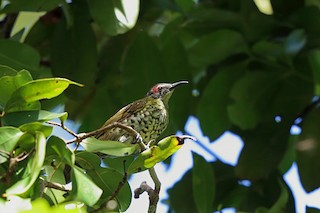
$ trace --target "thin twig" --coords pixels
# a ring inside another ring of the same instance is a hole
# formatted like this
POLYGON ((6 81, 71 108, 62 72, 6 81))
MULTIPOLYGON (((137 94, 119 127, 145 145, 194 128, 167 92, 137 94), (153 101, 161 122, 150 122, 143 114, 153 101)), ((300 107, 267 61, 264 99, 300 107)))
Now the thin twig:
POLYGON ((70 134, 74 136, 76 138, 78 138, 78 135, 68 128, 62 123, 58 123, 50 121, 45 122, 52 125, 58 126, 65 130, 66 131, 70 134))
POLYGON ((135 130, 129 126, 116 122, 113 123, 102 127, 96 130, 92 131, 88 133, 84 133, 77 135, 74 139, 67 141, 67 144, 75 143, 79 143, 85 139, 87 138, 101 134, 101 133, 114 128, 120 128, 126 130, 126 131, 134 136, 142 151, 146 150, 148 147, 144 144, 142 139, 139 133, 135 130))
POLYGON ((65 185, 53 182, 49 182, 41 178, 43 182, 44 187, 56 189, 62 191, 68 192, 72 190, 70 189, 65 185))

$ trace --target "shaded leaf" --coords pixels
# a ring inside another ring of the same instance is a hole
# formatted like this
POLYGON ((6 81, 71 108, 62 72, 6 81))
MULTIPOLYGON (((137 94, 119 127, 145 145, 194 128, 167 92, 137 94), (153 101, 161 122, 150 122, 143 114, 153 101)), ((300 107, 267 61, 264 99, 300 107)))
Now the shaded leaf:
POLYGON ((303 119, 302 128, 302 132, 298 139, 298 141, 296 145, 296 149, 298 170, 301 182, 307 192, 314 190, 319 187, 320 183, 320 135, 319 131, 320 123, 320 110, 314 110, 303 119))
POLYGON ((53 113, 48 111, 42 110, 36 110, 32 111, 24 111, 12 112, 6 113, 3 119, 3 123, 6 125, 19 126, 23 124, 37 121, 41 122, 53 120, 53 119, 58 118, 63 122, 67 119, 68 114, 67 112, 61 113, 53 113))
POLYGON ((319 73, 320 67, 320 50, 314 50, 308 55, 310 65, 313 72, 314 83, 315 91, 315 95, 320 95, 320 71, 319 73))
POLYGON ((10 0, 9 4, 6 5, 2 10, 2 12, 7 13, 13 12, 28 11, 35 11, 33 12, 46 11, 51 10, 58 6, 60 6, 58 5, 65 2, 62 0, 49 0, 51 1, 43 0, 10 0))
POLYGON ((19 70, 26 69, 32 72, 38 71, 38 67, 40 62, 40 56, 38 52, 36 50, 29 46, 25 44, 17 42, 18 41, 0 39, 0 64, 8 66, 16 70, 19 70))
POLYGON ((193 154, 193 158, 192 179, 192 184, 193 194, 198 212, 204 213, 209 212, 207 213, 212 212, 212 204, 215 198, 215 182, 213 170, 211 165, 202 157, 194 153, 193 154))
POLYGON ((190 49, 189 53, 189 59, 191 64, 196 67, 205 67, 209 65, 217 63, 223 60, 232 55, 239 53, 245 52, 247 51, 247 47, 241 34, 235 31, 224 29, 222 30, 218 30, 204 36, 200 38, 198 42, 190 49))
POLYGON ((280 77, 278 73, 262 72, 252 72, 243 76, 233 87, 230 95, 235 101, 234 103, 228 106, 228 112, 230 119, 232 123, 238 125, 242 130, 253 128, 262 120, 266 117, 272 115, 272 111, 270 109, 270 103, 273 99, 277 91, 277 87, 279 82, 280 77))
POLYGON ((231 97, 230 99, 229 94, 233 86, 238 79, 243 73, 245 69, 245 64, 235 64, 222 69, 215 75, 211 79, 204 90, 198 105, 196 114, 200 121, 201 129, 212 139, 219 137, 225 131, 230 128, 231 124, 227 110, 228 106, 231 102, 231 97))
POLYGON ((244 146, 242 150, 237 164, 235 170, 237 177, 247 180, 252 180, 252 181, 261 179, 266 178, 277 168, 286 151, 288 140, 290 127, 291 126, 283 123, 278 124, 274 122, 273 124, 271 123, 267 126, 260 126, 254 129, 242 132, 240 136, 244 142, 244 146))
POLYGON ((91 137, 86 139, 81 142, 81 146, 87 151, 90 152, 98 152, 109 155, 114 156, 125 156, 133 154, 137 149, 138 145, 136 144, 134 145, 121 143, 117 141, 104 141, 96 139, 91 137))

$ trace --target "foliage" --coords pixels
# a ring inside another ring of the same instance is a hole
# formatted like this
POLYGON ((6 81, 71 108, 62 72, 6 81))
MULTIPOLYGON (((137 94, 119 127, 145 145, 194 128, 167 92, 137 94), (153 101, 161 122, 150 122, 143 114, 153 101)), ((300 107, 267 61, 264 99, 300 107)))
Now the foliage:
MULTIPOLYGON (((293 162, 297 162, 300 177, 305 190, 311 191, 319 187, 320 174, 319 147, 320 44, 319 40, 320 8, 316 1, 271 0, 273 15, 266 15, 259 11, 254 1, 211 0, 123 0, 119 1, 77 0, 70 1, 56 0, 11 0, 1 1, 3 18, 0 24, 0 103, 1 118, 0 139, 0 188, 1 194, 0 209, 19 203, 14 209, 24 209, 32 204, 36 209, 54 206, 73 205, 77 211, 94 210, 105 204, 123 180, 123 158, 131 163, 132 157, 123 157, 124 153, 134 153, 132 148, 110 143, 104 153, 118 155, 118 162, 106 167, 101 167, 99 156, 93 153, 103 148, 92 139, 86 139, 87 151, 73 152, 60 137, 50 136, 53 127, 44 122, 59 118, 62 124, 68 119, 81 121, 80 132, 88 132, 98 128, 121 107, 143 96, 152 84, 187 79, 193 83, 188 88, 177 90, 170 102, 170 126, 165 134, 173 133, 182 127, 190 113, 199 118, 203 132, 213 140, 228 130, 240 136, 245 143, 237 165, 233 167, 218 162, 212 163, 205 162, 200 156, 194 155, 194 167, 169 192, 168 204, 174 212, 198 211, 211 212, 227 207, 235 207, 238 211, 251 212, 294 212, 294 204, 292 195, 282 178, 293 162), (42 190, 43 185, 52 182, 66 187, 72 179, 72 191, 49 188, 42 190), (32 12, 34 22, 30 23, 18 18, 32 12), (292 126, 300 127, 303 132, 297 136, 290 132, 292 126), (240 184, 238 180, 249 180, 252 185, 247 187, 240 184), (57 106, 64 106, 65 112, 53 113, 57 106), (64 175, 66 170, 72 171, 70 177, 64 175)), ((119 212, 129 208, 132 193, 129 184, 125 183, 116 198, 119 212)))

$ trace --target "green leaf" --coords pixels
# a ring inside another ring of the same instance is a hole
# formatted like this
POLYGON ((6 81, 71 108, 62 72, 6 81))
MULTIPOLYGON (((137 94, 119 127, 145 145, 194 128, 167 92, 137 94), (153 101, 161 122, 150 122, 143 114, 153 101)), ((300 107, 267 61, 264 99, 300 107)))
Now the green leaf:
POLYGON ((43 133, 45 137, 48 137, 52 132, 53 128, 52 126, 48 126, 38 122, 33 122, 31 123, 27 123, 23 125, 22 125, 18 128, 23 132, 34 133, 38 131, 43 133))
POLYGON ((200 38, 198 42, 192 47, 191 47, 189 56, 190 62, 193 66, 198 67, 205 67, 211 64, 214 64, 220 62, 228 57, 238 53, 244 53, 248 50, 245 42, 241 34, 235 31, 224 29, 222 30, 218 30, 204 36, 200 38))
POLYGON ((318 49, 311 52, 308 57, 309 59, 309 63, 313 72, 314 85, 315 89, 315 95, 320 96, 320 74, 319 69, 320 71, 320 49, 318 49))
POLYGON ((66 91, 67 95, 74 100, 82 100, 86 97, 87 98, 95 85, 98 55, 97 50, 98 45, 90 20, 93 20, 89 13, 87 2, 86 0, 82 0, 80 1, 73 1, 72 4, 68 4, 69 8, 65 10, 65 15, 68 11, 72 19, 69 27, 66 19, 69 17, 62 18, 57 25, 52 33, 52 37, 50 53, 52 72, 54 76, 61 76, 79 82, 87 86, 81 90, 77 90, 76 88, 71 88, 66 91))
POLYGON ((48 111, 42 110, 35 110, 33 111, 24 111, 12 112, 6 113, 4 117, 3 118, 3 122, 5 125, 18 126, 23 125, 21 124, 29 123, 37 121, 41 122, 53 120, 53 119, 58 118, 63 122, 67 119, 68 114, 67 112, 61 113, 53 113, 48 111))
POLYGON ((74 152, 71 151, 67 146, 65 142, 65 141, 60 138, 55 136, 51 136, 48 140, 46 150, 47 148, 47 157, 58 159, 66 164, 70 165, 70 166, 74 165, 75 159, 74 152))
MULTIPOLYGON (((49 182, 58 183, 63 185, 67 183, 66 182, 64 174, 64 164, 62 164, 58 161, 54 161, 49 164, 54 163, 54 167, 50 165, 46 166, 44 166, 44 171, 45 175, 42 178, 49 182)), ((46 188, 44 191, 45 195, 47 196, 46 199, 51 201, 53 204, 57 205, 62 202, 66 201, 65 195, 67 193, 64 191, 59 190, 50 188, 46 188)), ((47 160, 48 159, 48 155, 47 154, 46 159, 47 160)))
POLYGON ((50 99, 59 95, 71 84, 79 86, 83 86, 81 84, 62 78, 49 78, 36 80, 31 81, 20 87, 12 94, 10 99, 9 99, 5 108, 6 112, 20 111, 24 108, 26 104, 34 103, 37 101, 44 99, 50 99))
POLYGON ((10 67, 16 70, 19 70, 26 69, 32 72, 34 72, 38 70, 39 69, 40 57, 39 53, 34 49, 26 44, 20 43, 16 41, 5 39, 0 39, 0 64, 9 66, 10 67))
POLYGON ((215 182, 214 173, 211 165, 202 157, 194 153, 193 154, 193 159, 192 178, 193 192, 193 196, 195 200, 196 206, 199 213, 207 213, 212 212, 212 204, 215 198, 215 182))
POLYGON ((5 76, 13 76, 17 75, 17 71, 9 67, 4 65, 0 65, 0 78, 1 78, 5 76))
POLYGON ((274 98, 278 91, 277 89, 280 77, 278 73, 264 72, 250 72, 243 76, 233 87, 230 95, 235 102, 228 106, 228 112, 231 122, 239 127, 244 130, 253 128, 263 119, 268 116, 276 116, 277 114, 269 114, 273 112, 270 109, 271 102, 274 98))
POLYGON ((185 139, 191 139, 190 137, 186 136, 168 136, 157 143, 157 145, 152 146, 141 153, 138 156, 130 165, 128 168, 128 172, 129 174, 143 171, 147 169, 151 168, 156 165, 156 164, 165 160, 170 156, 180 149, 183 144, 185 139))
POLYGON ((280 180, 279 180, 281 188, 281 193, 278 199, 274 205, 269 209, 268 213, 277 213, 282 212, 285 208, 286 210, 287 203, 289 198, 289 194, 286 187, 285 188, 285 183, 284 183, 280 180))
POLYGON ((124 33, 133 28, 137 20, 139 12, 139 0, 132 0, 128 1, 124 0, 111 0, 107 1, 93 0, 88 1, 90 12, 95 22, 99 24, 102 29, 103 30, 110 35, 115 35, 124 33))
POLYGON ((312 111, 303 119, 302 128, 302 132, 298 139, 298 141, 296 145, 296 149, 298 170, 301 182, 304 187, 304 189, 308 192, 312 191, 319 187, 320 183, 320 134, 319 130, 320 124, 320 111, 317 109, 312 111))
POLYGON ((8 196, 13 195, 26 195, 33 185, 38 178, 39 175, 43 165, 45 159, 46 139, 43 133, 41 132, 35 132, 35 151, 33 155, 29 156, 28 167, 24 168, 24 172, 23 179, 22 179, 17 182, 12 186, 5 191, 8 196))
POLYGON ((75 200, 80 201, 90 206, 92 206, 97 203, 101 196, 103 192, 101 188, 100 188, 89 178, 87 174, 84 173, 81 169, 76 166, 72 166, 72 190, 70 196, 75 200))
MULTIPOLYGON (((19 140, 23 133, 18 128, 10 127, 1 127, 0 130, 0 150, 10 153, 14 148, 19 140)), ((9 156, 5 156, 2 154, 0 154, 0 164, 7 161, 9 156)))
POLYGON ((219 137, 225 131, 230 128, 231 124, 228 113, 228 106, 231 102, 231 97, 230 99, 229 94, 234 84, 243 73, 245 69, 244 63, 239 63, 220 69, 217 74, 213 76, 206 86, 204 90, 198 105, 196 114, 200 121, 201 129, 212 139, 219 137))
POLYGON ((96 139, 91 137, 92 138, 88 138, 81 142, 81 145, 86 151, 91 152, 98 152, 109 155, 114 156, 125 156, 130 155, 136 152, 138 145, 136 144, 134 145, 121 143, 117 141, 104 141, 96 139))
POLYGON ((9 4, 6 5, 2 10, 3 13, 8 13, 24 11, 32 11, 36 12, 43 11, 48 11, 54 9, 54 8, 60 6, 58 5, 64 2, 64 0, 49 0, 51 1, 43 0, 10 0, 9 4))
POLYGON ((274 122, 267 125, 261 125, 252 130, 242 131, 239 135, 244 142, 244 146, 242 150, 237 164, 235 168, 235 172, 237 177, 241 179, 248 180, 254 180, 254 181, 266 178, 277 168, 280 162, 283 158, 286 152, 287 147, 289 139, 290 129, 291 124, 279 123, 274 122))
POLYGON ((123 64, 123 70, 126 83, 124 86, 123 91, 125 91, 123 94, 128 102, 139 98, 143 97, 151 87, 157 83, 162 82, 166 82, 167 79, 165 74, 163 72, 165 69, 164 65, 162 61, 161 53, 155 42, 153 40, 146 32, 142 31, 136 35, 134 40, 128 48, 123 64), (144 85, 143 87, 141 86, 137 87, 137 85, 144 85), (135 88, 134 90, 131 88, 135 88))
MULTIPOLYGON (((101 204, 110 198, 109 197, 113 195, 118 186, 123 180, 123 174, 120 173, 113 169, 107 168, 102 168, 100 165, 100 158, 96 155, 92 153, 84 152, 80 152, 76 154, 76 161, 80 166, 86 170, 86 172, 99 187, 103 189, 103 193, 100 199, 101 204)), ((126 181, 116 197, 116 201, 118 202, 119 208, 122 212, 127 210, 131 202, 132 194, 129 184, 126 181)))
MULTIPOLYGON (((30 81, 32 81, 32 78, 29 72, 25 70, 23 70, 13 75, 0 77, 0 91, 2 91, 0 94, 0 107, 3 109, 10 98, 12 94, 16 89, 30 81)), ((7 72, 5 67, 4 73, 8 73, 7 72)))

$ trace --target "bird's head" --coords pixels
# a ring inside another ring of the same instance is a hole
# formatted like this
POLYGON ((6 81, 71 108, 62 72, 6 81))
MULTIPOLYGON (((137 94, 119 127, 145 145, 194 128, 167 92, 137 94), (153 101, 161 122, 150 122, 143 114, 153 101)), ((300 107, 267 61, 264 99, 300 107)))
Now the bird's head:
POLYGON ((171 83, 159 83, 152 87, 150 91, 147 94, 147 96, 149 96, 155 99, 161 98, 164 103, 167 104, 175 88, 180 85, 187 84, 188 84, 188 81, 177 81, 179 82, 171 83))

